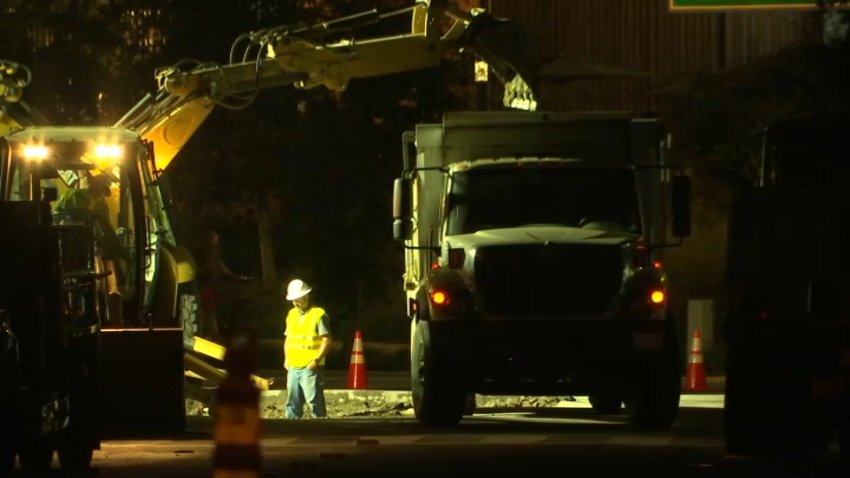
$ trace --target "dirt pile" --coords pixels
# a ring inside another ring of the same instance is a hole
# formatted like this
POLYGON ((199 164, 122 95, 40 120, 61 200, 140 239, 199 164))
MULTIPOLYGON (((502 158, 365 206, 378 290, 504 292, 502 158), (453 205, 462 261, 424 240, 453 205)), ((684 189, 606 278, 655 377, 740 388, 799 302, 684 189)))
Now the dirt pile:
MULTIPOLYGON (((325 393, 329 418, 363 417, 387 416, 385 417, 413 416, 411 392, 395 391, 346 390, 330 390, 325 393)), ((551 407, 563 406, 568 402, 574 402, 576 398, 553 396, 490 396, 476 395, 476 409, 501 409, 551 407)), ((260 406, 262 419, 283 419, 285 415, 286 390, 275 390, 262 393, 260 406)), ((194 416, 210 416, 210 405, 193 400, 186 399, 186 414, 194 416)))

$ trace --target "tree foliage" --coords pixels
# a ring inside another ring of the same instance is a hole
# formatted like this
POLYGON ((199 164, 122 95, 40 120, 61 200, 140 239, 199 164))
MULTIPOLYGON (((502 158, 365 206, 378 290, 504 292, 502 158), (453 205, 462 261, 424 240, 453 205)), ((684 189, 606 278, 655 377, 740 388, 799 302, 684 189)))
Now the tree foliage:
POLYGON ((730 185, 752 180, 758 172, 758 160, 761 150, 761 135, 765 127, 776 120, 840 114, 850 112, 850 100, 845 92, 850 76, 850 48, 845 44, 818 44, 793 45, 776 55, 759 59, 743 65, 713 74, 697 77, 662 95, 665 106, 664 114, 673 132, 678 154, 685 159, 690 167, 709 173, 730 185))

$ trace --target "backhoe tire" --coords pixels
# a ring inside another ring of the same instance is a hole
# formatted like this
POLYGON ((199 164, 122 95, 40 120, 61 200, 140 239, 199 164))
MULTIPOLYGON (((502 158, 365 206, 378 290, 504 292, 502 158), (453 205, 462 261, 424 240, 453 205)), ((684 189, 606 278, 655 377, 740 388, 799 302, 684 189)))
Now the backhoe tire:
POLYGON ((414 325, 415 329, 412 335, 411 386, 415 416, 422 425, 437 427, 452 427, 458 424, 464 414, 466 394, 458 384, 451 368, 436 361, 433 346, 429 322, 421 320, 414 325))

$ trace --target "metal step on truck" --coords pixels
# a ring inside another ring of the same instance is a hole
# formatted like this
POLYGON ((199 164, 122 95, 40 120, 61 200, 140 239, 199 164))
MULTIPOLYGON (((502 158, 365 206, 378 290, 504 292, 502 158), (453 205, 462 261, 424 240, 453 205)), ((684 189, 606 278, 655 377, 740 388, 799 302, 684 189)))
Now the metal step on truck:
POLYGON ((441 123, 420 125, 403 136, 404 169, 394 185, 394 237, 405 244, 403 285, 410 322, 411 383, 415 415, 425 425, 455 425, 470 409, 470 398, 477 394, 539 395, 588 395, 595 410, 605 414, 625 410, 633 426, 668 428, 677 416, 684 363, 676 322, 669 309, 668 284, 662 261, 664 248, 677 245, 690 233, 690 181, 668 157, 669 136, 657 119, 636 117, 624 112, 560 113, 505 111, 447 113, 441 123))

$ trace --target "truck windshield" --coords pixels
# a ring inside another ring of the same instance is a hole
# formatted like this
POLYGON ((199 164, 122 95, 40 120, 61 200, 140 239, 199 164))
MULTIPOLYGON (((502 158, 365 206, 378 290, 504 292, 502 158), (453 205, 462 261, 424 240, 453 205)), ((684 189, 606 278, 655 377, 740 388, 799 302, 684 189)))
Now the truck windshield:
POLYGON ((548 225, 572 227, 594 227, 630 233, 640 233, 640 220, 634 172, 624 168, 596 168, 554 165, 524 165, 480 167, 457 172, 452 176, 448 200, 447 231, 449 235, 473 233, 480 230, 538 225, 548 225))

